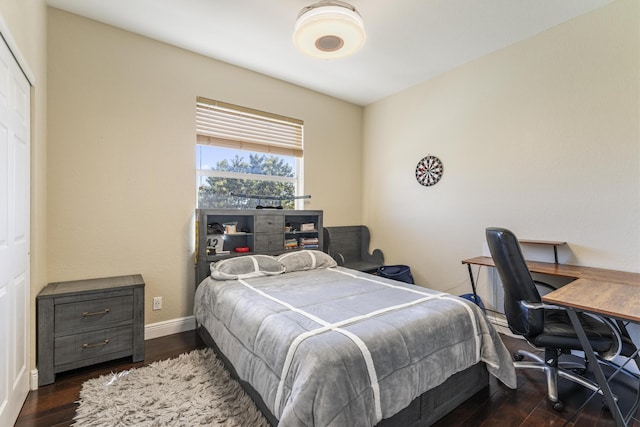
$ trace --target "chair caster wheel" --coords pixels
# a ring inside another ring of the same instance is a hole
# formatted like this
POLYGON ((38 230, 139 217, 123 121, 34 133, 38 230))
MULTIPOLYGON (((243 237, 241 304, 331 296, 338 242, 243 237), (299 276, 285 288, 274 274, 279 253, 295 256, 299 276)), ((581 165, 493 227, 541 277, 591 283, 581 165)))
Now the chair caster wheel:
POLYGON ((513 359, 516 361, 522 361, 524 358, 524 356, 518 353, 514 353, 513 355, 513 359))
POLYGON ((552 402, 552 406, 553 408, 556 412, 560 412, 563 411, 564 407, 564 404, 560 401, 555 401, 557 402, 552 402))

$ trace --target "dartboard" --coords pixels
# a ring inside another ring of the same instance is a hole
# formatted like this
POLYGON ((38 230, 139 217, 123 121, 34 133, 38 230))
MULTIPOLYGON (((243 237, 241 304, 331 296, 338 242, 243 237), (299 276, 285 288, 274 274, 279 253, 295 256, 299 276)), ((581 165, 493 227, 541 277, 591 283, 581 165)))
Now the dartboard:
POLYGON ((415 173, 416 179, 422 186, 432 186, 439 182, 443 174, 443 164, 437 157, 429 155, 419 161, 416 167, 415 173))

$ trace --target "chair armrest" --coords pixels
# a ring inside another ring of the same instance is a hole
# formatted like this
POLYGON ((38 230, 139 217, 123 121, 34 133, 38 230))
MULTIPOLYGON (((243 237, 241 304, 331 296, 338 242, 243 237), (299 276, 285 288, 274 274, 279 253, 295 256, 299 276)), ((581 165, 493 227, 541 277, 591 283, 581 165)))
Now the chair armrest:
POLYGON ((530 309, 535 309, 535 310, 539 309, 560 310, 567 310, 564 308, 559 306, 543 303, 533 303, 524 301, 520 301, 520 304, 524 307, 530 309))
POLYGON ((370 263, 375 264, 383 265, 384 263, 384 257, 382 252, 380 249, 376 249, 370 254, 365 254, 363 257, 363 261, 366 261, 370 263))
POLYGON ((345 262, 344 257, 341 253, 336 253, 332 255, 334 259, 339 266, 344 266, 345 262))
POLYGON ((593 313, 583 312, 583 314, 603 323, 607 325, 611 329, 612 333, 615 338, 615 342, 613 343, 611 348, 608 352, 604 353, 598 353, 600 357, 604 359, 609 361, 619 356, 622 351, 623 345, 623 339, 622 334, 620 330, 613 320, 593 313))

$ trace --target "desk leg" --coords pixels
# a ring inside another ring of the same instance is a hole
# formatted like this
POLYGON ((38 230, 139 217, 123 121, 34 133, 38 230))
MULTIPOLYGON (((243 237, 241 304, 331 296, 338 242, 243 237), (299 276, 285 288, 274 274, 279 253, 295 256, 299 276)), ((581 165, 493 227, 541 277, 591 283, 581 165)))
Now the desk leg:
POLYGON ((606 378, 598 362, 594 352, 584 331, 576 313, 573 309, 567 308, 568 314, 584 350, 586 356, 593 370, 597 380, 597 382, 604 395, 605 399, 618 427, 625 427, 626 423, 620 409, 615 400, 606 378))
POLYGON ((471 264, 467 264, 470 280, 472 288, 472 290, 474 298, 474 303, 478 304, 478 299, 476 291, 476 285, 474 281, 472 269, 471 264))

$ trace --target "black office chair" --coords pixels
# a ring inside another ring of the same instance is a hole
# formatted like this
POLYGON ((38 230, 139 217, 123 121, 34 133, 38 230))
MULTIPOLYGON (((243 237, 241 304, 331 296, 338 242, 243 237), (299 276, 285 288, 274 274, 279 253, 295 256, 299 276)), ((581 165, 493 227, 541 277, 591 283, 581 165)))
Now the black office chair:
MULTIPOLYGON (((548 397, 556 411, 563 410, 563 405, 558 396, 557 383, 558 376, 571 380, 593 391, 599 391, 598 385, 577 373, 585 373, 586 363, 558 362, 561 354, 583 349, 566 311, 559 307, 543 303, 536 284, 545 285, 533 280, 524 259, 517 239, 513 233, 503 228, 486 228, 486 238, 490 252, 503 285, 505 297, 504 308, 509 328, 513 333, 523 336, 533 347, 545 349, 544 359, 535 354, 520 349, 514 356, 516 369, 530 368, 544 371, 547 377, 548 397), (526 357, 534 361, 522 361, 526 357)), ((581 314, 580 319, 589 340, 600 362, 615 367, 611 360, 618 355, 633 356, 636 349, 626 332, 622 333, 611 320, 595 316, 581 314)), ((635 355, 635 363, 640 368, 640 357, 635 355)), ((628 375, 638 377, 626 371, 628 375)))

